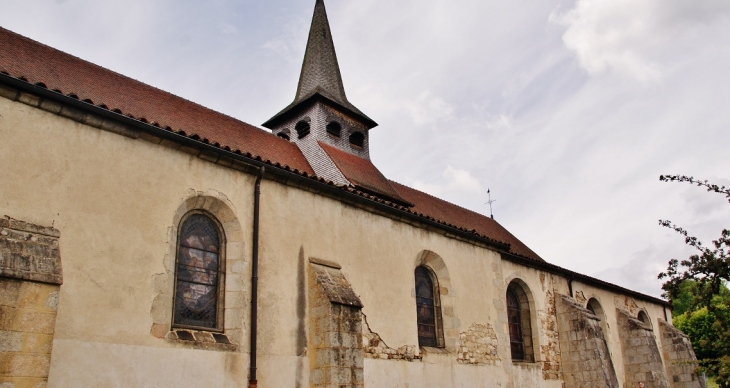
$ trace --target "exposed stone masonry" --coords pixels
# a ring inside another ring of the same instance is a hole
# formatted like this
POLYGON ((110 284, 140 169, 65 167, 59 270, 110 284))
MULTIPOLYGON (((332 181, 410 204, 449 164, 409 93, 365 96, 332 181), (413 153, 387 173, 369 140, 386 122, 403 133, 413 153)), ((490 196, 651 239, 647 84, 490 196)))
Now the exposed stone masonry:
POLYGON ((553 279, 552 275, 540 273, 540 278, 541 286, 545 295, 545 308, 538 312, 539 324, 545 339, 540 346, 540 351, 542 355, 542 372, 544 380, 557 380, 562 378, 561 371, 561 357, 559 343, 559 335, 557 322, 556 307, 553 279))
POLYGON ((415 355, 416 346, 410 345, 406 345, 402 346, 397 349, 391 348, 382 340, 378 334, 367 330, 369 331, 362 334, 364 356, 365 358, 389 360, 401 360, 408 361, 419 360, 422 358, 415 355))
POLYGON ((624 366, 624 387, 635 387, 640 382, 644 382, 647 388, 670 388, 658 348, 651 328, 636 318, 628 311, 617 308, 617 320, 622 349, 624 366))
POLYGON ((480 365, 488 365, 501 366, 501 360, 498 354, 498 343, 497 336, 491 324, 480 324, 474 323, 466 332, 462 332, 459 337, 459 344, 457 354, 457 361, 459 364, 480 365))
MULTIPOLYGON (((565 295, 560 295, 557 299, 557 315, 558 319, 561 355, 563 370, 563 377, 566 388, 581 388, 585 387, 598 388, 619 388, 618 381, 600 322, 599 318, 576 302, 573 298, 565 295)), ((626 387, 634 387, 630 385, 626 387)))
POLYGON ((53 228, 39 226, 12 219, 0 219, 0 388, 17 388, 24 387, 41 388, 45 387, 49 371, 59 293, 59 286, 62 282, 61 260, 58 243, 59 231, 53 228))
POLYGON ((338 387, 364 387, 363 360, 363 353, 361 336, 362 328, 362 304, 341 272, 338 264, 319 259, 310 259, 308 288, 309 320, 309 334, 310 386, 331 388, 338 387))
POLYGON ((62 274, 58 242, 59 232, 55 229, 31 224, 21 221, 2 217, 0 221, 0 276, 29 280, 60 285, 62 281, 62 274))
POLYGON ((697 360, 689 339, 686 335, 663 320, 659 319, 659 332, 665 364, 665 368, 671 388, 707 388, 704 379, 697 375, 694 371, 697 366, 697 360))

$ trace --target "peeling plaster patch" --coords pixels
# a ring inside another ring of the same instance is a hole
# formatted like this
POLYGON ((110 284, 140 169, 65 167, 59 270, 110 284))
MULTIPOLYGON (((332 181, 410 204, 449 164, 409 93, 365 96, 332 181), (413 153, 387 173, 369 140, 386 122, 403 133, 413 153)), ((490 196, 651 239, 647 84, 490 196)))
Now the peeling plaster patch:
POLYGON ((575 294, 575 298, 574 298, 579 304, 584 305, 587 300, 587 299, 582 291, 577 291, 575 294))
POLYGON ((639 308, 634 299, 628 296, 622 295, 616 295, 614 298, 615 307, 624 310, 629 311, 630 315, 635 316, 638 314, 639 308))
POLYGON ((498 354, 498 341, 497 336, 491 324, 479 324, 475 323, 465 332, 460 333, 458 350, 457 355, 457 361, 459 364, 478 365, 488 365, 501 366, 501 360, 498 354))
POLYGON ((545 273, 540 272, 539 277, 542 289, 543 292, 547 291, 546 283, 545 282, 546 278, 545 273))
MULTIPOLYGON (((559 333, 557 325, 557 319, 555 295, 553 290, 549 289, 546 293, 545 305, 545 309, 538 312, 538 316, 541 330, 546 339, 543 345, 539 345, 542 356, 542 372, 544 380, 557 380, 561 379, 561 359, 559 341, 559 333)), ((552 276, 550 276, 550 281, 552 284, 552 276)))
POLYGON ((364 323, 365 321, 364 331, 362 335, 364 358, 391 360, 402 360, 406 361, 421 360, 420 356, 416 354, 416 346, 412 345, 406 345, 402 346, 397 349, 391 348, 386 344, 378 334, 372 331, 367 321, 366 315, 362 313, 364 323))

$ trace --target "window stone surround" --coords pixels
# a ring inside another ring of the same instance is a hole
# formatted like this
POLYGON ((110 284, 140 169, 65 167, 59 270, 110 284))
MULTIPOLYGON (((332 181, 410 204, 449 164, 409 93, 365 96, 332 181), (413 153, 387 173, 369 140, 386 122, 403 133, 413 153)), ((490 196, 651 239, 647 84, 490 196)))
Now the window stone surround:
POLYGON ((153 275, 153 286, 156 293, 150 311, 153 321, 150 331, 151 335, 181 346, 210 350, 229 351, 241 350, 248 341, 245 335, 246 328, 243 322, 248 322, 249 311, 245 308, 250 302, 250 296, 246 292, 247 276, 250 277, 250 265, 244 254, 244 246, 243 231, 232 204, 224 194, 213 190, 202 192, 190 190, 184 198, 173 216, 168 232, 167 251, 163 260, 165 273, 153 275), (223 316, 222 333, 226 338, 216 339, 213 335, 215 331, 208 332, 201 330, 173 329, 171 325, 172 321, 178 229, 184 216, 190 212, 195 210, 208 212, 221 225, 225 243, 223 250, 225 252, 224 269, 221 274, 222 296, 220 302, 223 306, 223 316))

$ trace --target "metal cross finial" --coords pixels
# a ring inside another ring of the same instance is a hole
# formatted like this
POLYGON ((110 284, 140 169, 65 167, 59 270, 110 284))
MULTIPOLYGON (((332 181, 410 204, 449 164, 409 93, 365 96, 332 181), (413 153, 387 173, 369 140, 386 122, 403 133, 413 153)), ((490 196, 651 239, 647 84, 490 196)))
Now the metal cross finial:
POLYGON ((491 198, 491 194, 490 189, 488 189, 488 193, 489 199, 487 203, 490 207, 490 216, 493 220, 494 219, 492 209, 492 203, 496 202, 496 200, 492 200, 491 198))

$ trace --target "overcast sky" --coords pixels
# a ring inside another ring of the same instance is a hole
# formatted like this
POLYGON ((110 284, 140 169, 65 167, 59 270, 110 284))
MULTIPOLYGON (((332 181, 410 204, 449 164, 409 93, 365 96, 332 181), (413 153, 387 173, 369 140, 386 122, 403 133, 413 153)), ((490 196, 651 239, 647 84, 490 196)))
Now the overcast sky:
MULTIPOLYGON (((495 219, 549 262, 656 296, 662 292, 656 276, 671 258, 685 258, 690 254, 679 235, 658 226, 658 219, 671 219, 708 242, 729 226, 730 204, 722 197, 685 184, 658 182, 659 174, 685 174, 730 185, 730 0, 325 0, 348 99, 380 125, 371 131, 370 150, 375 164, 389 178, 415 187, 488 216, 487 189, 492 189, 495 219)), ((104 1, 88 0, 3 0, 0 26, 258 126, 293 100, 315 0, 104 1)))

